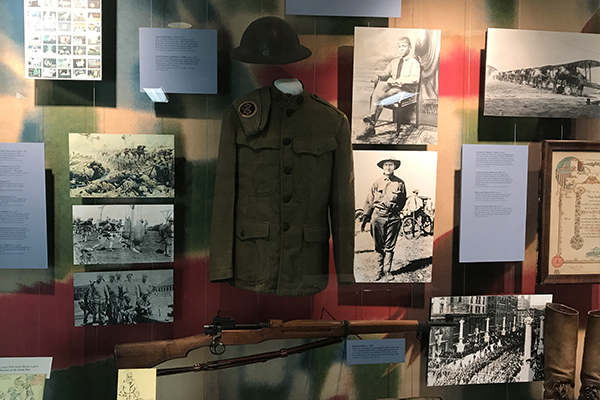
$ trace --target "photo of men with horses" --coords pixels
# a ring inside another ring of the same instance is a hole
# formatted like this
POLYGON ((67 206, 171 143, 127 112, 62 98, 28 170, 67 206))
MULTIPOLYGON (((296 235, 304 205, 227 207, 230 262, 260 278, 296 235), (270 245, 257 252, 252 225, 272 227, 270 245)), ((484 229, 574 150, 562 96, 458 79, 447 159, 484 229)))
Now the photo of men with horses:
POLYGON ((487 35, 484 106, 483 115, 493 116, 553 118, 600 118, 600 38, 598 34, 502 29, 489 29, 487 35))
POLYGON ((118 324, 130 324, 154 322, 173 322, 173 270, 118 271, 77 273, 73 274, 74 296, 74 314, 75 326, 118 324))
POLYGON ((70 196, 78 197, 173 198, 175 193, 174 168, 174 135, 81 134, 72 132, 69 136, 70 196))
POLYGON ((160 205, 120 204, 122 205, 81 205, 72 207, 73 219, 73 256, 75 265, 148 263, 167 262, 174 262, 174 224, 173 205, 168 204, 160 205))
POLYGON ((441 34, 438 30, 385 28, 355 27, 352 114, 352 143, 357 144, 436 144, 439 88, 439 63, 441 34))

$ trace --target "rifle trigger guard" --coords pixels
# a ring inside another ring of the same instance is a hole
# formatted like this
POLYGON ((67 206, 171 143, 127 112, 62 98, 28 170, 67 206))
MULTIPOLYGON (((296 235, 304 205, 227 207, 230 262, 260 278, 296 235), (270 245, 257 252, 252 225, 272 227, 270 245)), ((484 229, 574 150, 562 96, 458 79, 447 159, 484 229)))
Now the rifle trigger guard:
POLYGON ((209 346, 209 350, 212 354, 216 355, 220 355, 224 353, 226 349, 225 345, 219 341, 222 335, 222 331, 219 331, 213 338, 210 345, 209 346))

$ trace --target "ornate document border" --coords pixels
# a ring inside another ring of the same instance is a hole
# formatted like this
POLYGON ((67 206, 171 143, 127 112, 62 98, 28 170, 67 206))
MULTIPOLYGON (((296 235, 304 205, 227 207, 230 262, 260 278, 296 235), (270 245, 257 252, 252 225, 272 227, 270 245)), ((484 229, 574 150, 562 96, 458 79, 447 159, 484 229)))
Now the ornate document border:
POLYGON ((540 229, 540 261, 538 270, 542 283, 600 283, 600 142, 582 141, 568 141, 544 141, 542 149, 542 217, 540 229))

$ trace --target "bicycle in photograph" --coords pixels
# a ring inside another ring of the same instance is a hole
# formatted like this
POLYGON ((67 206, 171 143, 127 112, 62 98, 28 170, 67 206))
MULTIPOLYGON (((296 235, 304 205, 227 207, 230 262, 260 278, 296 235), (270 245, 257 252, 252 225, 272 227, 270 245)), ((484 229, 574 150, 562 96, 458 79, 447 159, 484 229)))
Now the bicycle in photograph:
POLYGON ((401 233, 408 239, 415 239, 421 236, 433 235, 433 219, 421 207, 419 209, 408 214, 403 219, 401 227, 401 233))

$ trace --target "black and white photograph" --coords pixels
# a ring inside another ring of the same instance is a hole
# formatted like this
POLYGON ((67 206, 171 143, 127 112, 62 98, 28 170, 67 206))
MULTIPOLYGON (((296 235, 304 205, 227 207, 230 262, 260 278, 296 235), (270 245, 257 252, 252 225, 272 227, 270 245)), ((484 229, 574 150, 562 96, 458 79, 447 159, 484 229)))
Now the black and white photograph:
POLYGON ((455 326, 432 327, 430 332, 427 371, 427 386, 445 386, 502 383, 527 382, 543 380, 544 368, 544 346, 543 337, 545 304, 552 302, 552 295, 502 295, 500 296, 470 296, 436 297, 431 299, 430 321, 452 322, 455 326))
POLYGON ((158 270, 114 271, 73 273, 74 305, 74 326, 121 324, 129 324, 162 322, 166 323, 173 322, 174 300, 173 269, 158 270))
POLYGON ((174 238, 174 224, 173 205, 167 204, 121 204, 117 205, 77 205, 72 207, 73 243, 74 265, 149 263, 174 262, 173 242, 174 238))
POLYGON ((357 144, 437 144, 439 81, 439 66, 441 30, 385 28, 355 27, 353 86, 352 124, 352 143, 357 144))
MULTIPOLYGON (((69 133, 70 191, 71 197, 173 198, 175 194, 174 183, 174 135, 89 134, 69 133)), ((77 64, 76 58, 74 67, 83 68, 77 64)))
POLYGON ((56 68, 43 68, 42 71, 42 77, 49 78, 55 78, 57 73, 56 68))
POLYGON ((432 277, 433 231, 435 215, 435 199, 437 160, 437 152, 429 151, 354 151, 355 191, 355 244, 354 273, 357 283, 429 283, 432 277))
POLYGON ((600 118, 600 34, 502 29, 488 29, 487 36, 484 104, 484 115, 516 117, 569 118, 600 118))
POLYGON ((41 72, 42 72, 41 68, 29 68, 28 71, 28 75, 32 77, 41 77, 41 72))
POLYGON ((71 55, 71 46, 65 45, 61 45, 59 46, 58 47, 58 54, 61 55, 71 55))

